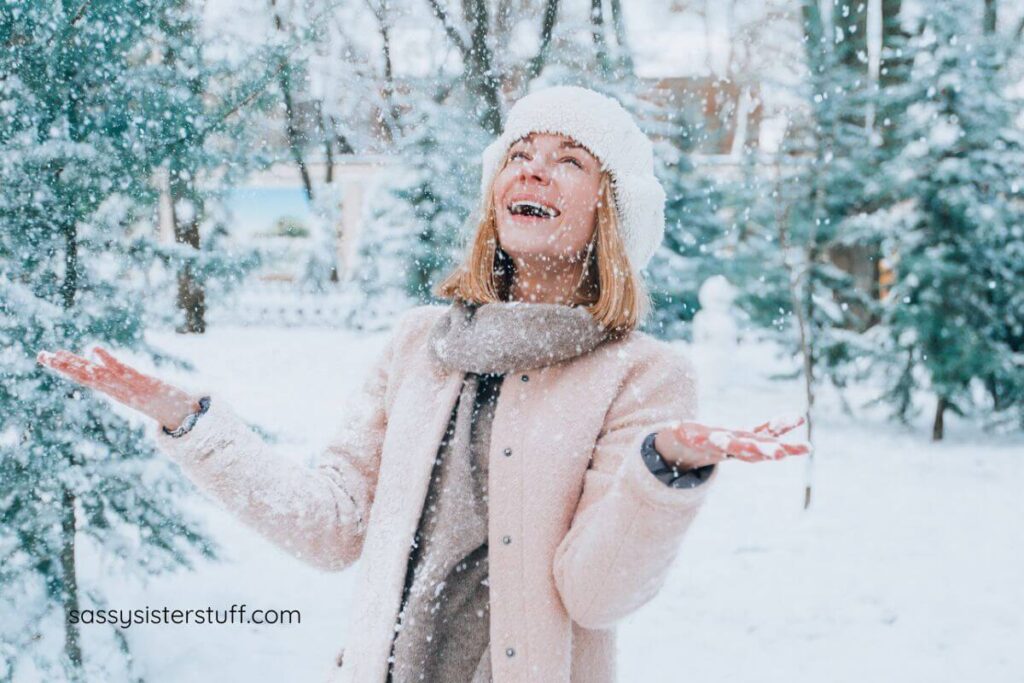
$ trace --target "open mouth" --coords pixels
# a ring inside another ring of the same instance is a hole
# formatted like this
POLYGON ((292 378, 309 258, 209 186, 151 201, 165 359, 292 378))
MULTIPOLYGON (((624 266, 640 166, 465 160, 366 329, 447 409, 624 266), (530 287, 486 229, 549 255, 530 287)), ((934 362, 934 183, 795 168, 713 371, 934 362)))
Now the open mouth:
POLYGON ((553 207, 538 202, 530 201, 521 200, 511 202, 507 208, 510 214, 516 216, 520 216, 543 219, 550 219, 560 215, 560 211, 553 207))

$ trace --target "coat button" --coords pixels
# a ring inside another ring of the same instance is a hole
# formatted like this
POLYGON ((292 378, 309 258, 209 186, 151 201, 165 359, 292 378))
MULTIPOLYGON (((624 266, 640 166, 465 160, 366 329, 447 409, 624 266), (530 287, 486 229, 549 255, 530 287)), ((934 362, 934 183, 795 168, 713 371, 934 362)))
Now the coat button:
POLYGON ((514 648, 510 647, 508 648, 507 648, 505 652, 508 657, 512 657, 516 654, 514 648))
POLYGON ((512 454, 512 449, 508 447, 506 447, 503 452, 503 453, 506 457, 510 457, 512 454))
POLYGON ((529 376, 527 374, 523 374, 521 377, 521 381, 526 382, 530 381, 529 380, 529 376))
POLYGON ((506 535, 502 537, 502 542, 507 545, 510 544, 512 539, 509 535, 506 535))

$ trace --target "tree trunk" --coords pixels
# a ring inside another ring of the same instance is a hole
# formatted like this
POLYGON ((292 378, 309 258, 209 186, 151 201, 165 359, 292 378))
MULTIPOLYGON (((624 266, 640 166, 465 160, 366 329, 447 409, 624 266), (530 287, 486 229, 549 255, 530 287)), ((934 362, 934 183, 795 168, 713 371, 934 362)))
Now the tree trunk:
POLYGON ((867 4, 857 0, 834 0, 833 7, 832 20, 837 33, 841 32, 843 39, 836 43, 834 48, 837 54, 838 61, 855 72, 860 72, 866 77, 868 72, 867 49, 867 4))
POLYGON ((312 183, 309 171, 304 158, 300 129, 298 125, 291 92, 289 68, 282 57, 282 63, 279 75, 279 82, 285 106, 286 120, 286 132, 289 150, 298 169, 307 199, 312 203, 314 196, 312 183))
POLYGON ((610 65, 607 52, 607 48, 604 31, 603 0, 591 0, 591 10, 590 14, 591 24, 591 32, 596 54, 596 58, 599 69, 606 74, 610 72, 610 65))
MULTIPOLYGON (((799 293, 799 274, 785 256, 789 248, 789 209, 780 202, 776 206, 776 213, 775 217, 779 248, 788 279, 788 289, 793 310, 796 318, 803 370, 806 407, 805 418, 807 442, 813 444, 813 407, 815 398, 814 387, 814 360, 809 316, 813 313, 813 298, 806 296, 806 304, 801 299, 799 293)), ((811 470, 813 466, 813 449, 807 456, 808 473, 804 493, 804 510, 809 507, 812 495, 811 470)), ((810 272, 813 267, 813 253, 807 256, 806 287, 811 287, 810 272)), ((777 162, 775 166, 776 180, 776 189, 781 187, 781 172, 777 162)))
POLYGON ((501 134, 502 117, 499 79, 492 69, 493 57, 487 40, 489 29, 489 19, 485 0, 472 0, 469 6, 472 18, 471 45, 469 51, 472 81, 484 104, 480 111, 479 119, 482 127, 494 136, 501 134))
POLYGON ((384 69, 383 95, 386 111, 381 113, 381 123, 386 141, 390 144, 395 142, 401 130, 399 118, 399 111, 394 100, 395 90, 394 86, 393 67, 389 18, 387 12, 387 2, 382 2, 378 5, 370 6, 377 21, 378 29, 381 39, 381 46, 384 69))
POLYGON ((60 293, 64 310, 70 309, 74 304, 74 300, 77 292, 77 231, 74 223, 64 226, 63 231, 65 239, 65 267, 64 278, 60 287, 60 293))
MULTIPOLYGON (((469 90, 479 98, 482 105, 476 108, 477 120, 482 129, 495 136, 500 134, 502 125, 501 94, 501 81, 499 75, 494 72, 492 51, 488 39, 490 28, 490 23, 486 0, 463 0, 462 9, 465 20, 469 23, 471 34, 469 44, 465 41, 461 34, 451 22, 447 12, 439 0, 428 0, 435 17, 439 20, 449 39, 461 53, 469 90)), ((438 95, 443 98, 445 92, 438 95)))
MULTIPOLYGON (((910 80, 911 59, 905 45, 910 36, 904 30, 902 24, 902 0, 881 0, 882 20, 882 53, 879 65, 879 88, 884 89, 899 89, 910 80)), ((901 106, 895 99, 888 109, 883 109, 876 118, 876 126, 878 121, 882 121, 881 134, 884 149, 891 153, 896 153, 900 150, 899 142, 895 137, 895 121, 903 114, 901 106), (889 123, 884 123, 887 118, 889 123)))
POLYGON ((544 67, 558 13, 559 0, 547 0, 542 19, 540 38, 540 45, 536 54, 527 65, 526 72, 526 78, 528 82, 539 76, 544 67))
MULTIPOLYGON (((813 278, 816 258, 816 250, 813 242, 807 246, 806 252, 807 268, 805 274, 805 289, 803 306, 801 306, 796 291, 793 291, 793 295, 800 333, 800 344, 804 370, 806 407, 807 439, 811 443, 813 424, 813 409, 815 396, 814 389, 814 373, 813 332, 812 325, 814 310, 813 290, 814 282, 813 278)), ((804 510, 810 506, 812 490, 810 479, 805 486, 804 510)), ((809 464, 813 462, 813 452, 808 454, 809 464)))
MULTIPOLYGON (((334 177, 333 173, 334 169, 333 137, 328 131, 324 123, 324 116, 322 110, 318 114, 318 125, 324 142, 326 158, 325 184, 332 184, 334 177)), ((340 279, 337 266, 332 262, 329 278, 330 282, 334 283, 338 283, 340 279)), ((341 237, 335 233, 334 240, 337 241, 341 237)), ((336 230, 334 226, 330 226, 332 230, 336 230)))
POLYGON ((326 133, 326 128, 323 123, 321 114, 319 126, 324 134, 324 138, 323 142, 325 150, 326 164, 324 179, 325 184, 332 184, 334 177, 334 167, 335 163, 332 137, 326 133))
POLYGON ((79 602, 76 566, 76 537, 75 494, 67 488, 63 488, 61 496, 61 547, 60 558, 61 592, 64 616, 65 632, 65 654, 74 680, 79 679, 82 665, 82 653, 80 643, 78 625, 71 623, 71 613, 79 613, 79 602))
MULTIPOLYGON (((71 612, 79 610, 79 600, 77 584, 75 497, 74 492, 64 486, 61 490, 60 508, 61 542, 59 557, 59 594, 63 607, 65 640, 64 646, 69 675, 74 680, 81 680, 82 653, 78 626, 71 621, 71 612)), ((63 308, 68 311, 74 304, 78 284, 77 228, 73 220, 68 217, 62 227, 65 244, 65 270, 60 289, 63 308)), ((67 454, 68 467, 74 467, 71 455, 67 454)))
MULTIPOLYGON (((169 172, 169 190, 171 201, 171 213, 176 243, 187 245, 198 251, 200 244, 199 226, 202 212, 201 198, 193 190, 194 177, 186 178, 180 165, 173 160, 169 172), (186 203, 190 205, 191 215, 186 218, 180 214, 180 207, 186 203)), ((196 277, 191 263, 186 263, 178 271, 177 306, 185 314, 184 324, 176 329, 179 333, 201 334, 205 332, 205 291, 203 285, 196 277)))
POLYGON ((985 0, 984 5, 984 9, 983 30, 986 35, 990 35, 995 34, 997 26, 997 0, 985 0))
MULTIPOLYGON (((201 137, 189 136, 184 147, 175 149, 168 163, 168 193, 170 197, 172 223, 176 243, 187 245, 198 251, 200 244, 199 227, 204 209, 202 197, 196 186, 196 164, 189 163, 189 156, 196 147, 201 147, 204 142, 201 137), (190 216, 181 216, 181 207, 188 205, 190 209, 190 216)), ((205 332, 205 291, 202 283, 196 278, 191 264, 184 264, 177 272, 177 306, 184 315, 184 323, 177 328, 178 333, 201 334, 205 332)), ((189 78, 189 89, 193 97, 202 98, 206 88, 202 79, 198 76, 189 78)), ((165 63, 173 67, 178 63, 179 56, 172 46, 166 46, 163 58, 165 63)), ((195 34, 197 28, 191 20, 168 28, 189 35, 195 34)), ((180 10, 187 11, 183 2, 178 4, 180 10)))
MULTIPOLYGON (((278 72, 278 84, 281 90, 285 106, 286 132, 289 149, 299 171, 307 198, 311 203, 314 197, 312 183, 309 171, 304 158, 300 127, 297 119, 292 96, 290 65, 287 57, 281 56, 278 72)), ((273 15, 275 28, 278 32, 285 32, 284 22, 276 8, 276 0, 271 0, 271 5, 274 9, 273 15)))
POLYGON ((939 396, 937 403, 933 424, 932 435, 932 441, 942 441, 944 434, 944 414, 949 405, 948 401, 944 396, 939 396))
POLYGON ((631 72, 635 69, 631 51, 627 39, 624 19, 621 4, 621 0, 611 0, 610 5, 619 58, 626 69, 631 72))

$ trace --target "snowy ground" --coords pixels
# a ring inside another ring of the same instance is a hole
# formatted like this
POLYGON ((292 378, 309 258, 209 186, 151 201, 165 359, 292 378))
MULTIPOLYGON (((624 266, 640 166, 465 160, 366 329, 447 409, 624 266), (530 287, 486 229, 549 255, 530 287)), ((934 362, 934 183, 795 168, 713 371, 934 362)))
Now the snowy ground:
MULTIPOLYGON (((620 627, 619 665, 621 681, 763 681, 810 682, 1024 681, 1024 493, 1024 439, 990 437, 953 418, 944 445, 930 444, 926 417, 911 430, 889 424, 879 417, 851 419, 842 415, 833 396, 825 394, 816 428, 812 507, 802 508, 807 459, 768 463, 727 462, 714 491, 687 536, 680 557, 661 595, 620 627)), ((293 560, 215 507, 199 498, 193 503, 222 547, 223 559, 138 586, 116 576, 105 580, 113 607, 231 607, 301 609, 301 626, 136 626, 126 631, 141 673, 150 681, 318 680, 345 639, 346 620, 352 603, 350 572, 325 574, 293 560)), ((161 374, 193 388, 205 388, 230 401, 243 416, 280 436, 279 447, 299 458, 312 458, 338 425, 344 399, 385 337, 330 330, 218 328, 199 338, 153 333, 150 340, 195 362, 198 376, 161 374)), ((800 407, 801 385, 767 380, 768 371, 782 369, 767 346, 749 343, 734 354, 716 354, 708 348, 686 348, 702 371, 702 421, 739 428, 800 407)), ((103 557, 87 563, 103 572, 103 557)))

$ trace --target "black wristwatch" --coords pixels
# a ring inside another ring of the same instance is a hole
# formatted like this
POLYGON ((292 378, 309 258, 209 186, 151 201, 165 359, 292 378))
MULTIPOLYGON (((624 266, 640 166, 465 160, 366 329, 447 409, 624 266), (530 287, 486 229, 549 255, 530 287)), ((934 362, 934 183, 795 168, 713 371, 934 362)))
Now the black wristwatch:
POLYGON ((692 488, 704 482, 710 477, 715 465, 714 463, 696 468, 685 470, 680 470, 676 467, 669 464, 654 447, 657 432, 652 432, 642 442, 641 453, 644 461, 649 470, 661 481, 668 486, 675 488, 692 488))
POLYGON ((169 430, 166 426, 162 426, 163 432, 168 435, 175 438, 180 437, 191 430, 197 422, 199 417, 207 412, 209 408, 211 400, 209 396, 203 396, 198 401, 200 407, 198 411, 188 415, 179 427, 173 430, 169 430))

